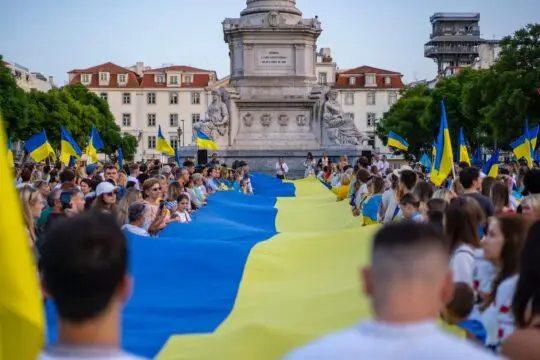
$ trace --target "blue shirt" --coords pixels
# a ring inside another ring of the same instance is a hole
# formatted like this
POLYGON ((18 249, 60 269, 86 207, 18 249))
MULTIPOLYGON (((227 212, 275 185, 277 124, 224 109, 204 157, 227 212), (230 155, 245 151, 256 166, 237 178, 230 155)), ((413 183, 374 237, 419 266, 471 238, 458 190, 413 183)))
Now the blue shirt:
POLYGON ((468 319, 457 324, 458 327, 467 331, 474 335, 477 340, 482 344, 485 345, 487 336, 487 333, 485 328, 483 324, 479 321, 475 319, 468 319))

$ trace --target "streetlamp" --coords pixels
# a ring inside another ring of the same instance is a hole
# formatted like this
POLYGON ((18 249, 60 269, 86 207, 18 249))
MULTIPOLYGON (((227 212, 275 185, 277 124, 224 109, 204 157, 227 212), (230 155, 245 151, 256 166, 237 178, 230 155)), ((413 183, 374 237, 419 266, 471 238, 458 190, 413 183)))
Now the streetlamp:
POLYGON ((183 137, 183 129, 180 127, 178 127, 177 130, 178 139, 176 143, 176 149, 177 151, 180 143, 180 138, 183 137))
POLYGON ((182 119, 181 121, 182 125, 182 146, 185 146, 185 140, 184 133, 185 135, 184 121, 186 121, 182 119))

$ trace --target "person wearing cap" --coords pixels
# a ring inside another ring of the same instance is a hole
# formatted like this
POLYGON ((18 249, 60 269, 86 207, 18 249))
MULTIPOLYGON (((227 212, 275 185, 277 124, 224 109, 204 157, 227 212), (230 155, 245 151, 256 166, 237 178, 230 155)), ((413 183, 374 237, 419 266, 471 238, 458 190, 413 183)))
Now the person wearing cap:
POLYGON ((113 212, 116 207, 116 199, 117 187, 108 181, 104 181, 99 184, 96 189, 96 200, 94 201, 93 208, 101 210, 105 212, 113 212))
POLYGON ((142 203, 136 202, 130 205, 128 209, 128 224, 124 224, 122 227, 122 230, 141 236, 149 237, 150 235, 144 226, 145 218, 146 205, 142 203))

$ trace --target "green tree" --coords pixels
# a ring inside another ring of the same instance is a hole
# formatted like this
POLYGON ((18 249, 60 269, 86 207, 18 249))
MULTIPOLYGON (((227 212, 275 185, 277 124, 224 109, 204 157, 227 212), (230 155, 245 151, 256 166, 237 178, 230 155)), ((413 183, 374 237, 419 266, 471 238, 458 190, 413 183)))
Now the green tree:
POLYGON ((10 69, 3 64, 2 56, 0 54, 0 109, 2 113, 4 121, 4 125, 6 129, 8 137, 12 137, 16 140, 20 139, 28 122, 28 100, 27 95, 22 89, 18 87, 15 79, 10 69))
POLYGON ((401 98, 386 112, 377 124, 376 134, 385 144, 387 140, 387 135, 389 131, 393 131, 401 136, 409 142, 409 154, 419 154, 421 150, 426 151, 431 148, 431 144, 433 139, 433 131, 430 127, 426 126, 426 121, 423 119, 425 111, 431 100, 430 96, 432 91, 425 86, 422 85, 404 89, 400 92, 401 98))

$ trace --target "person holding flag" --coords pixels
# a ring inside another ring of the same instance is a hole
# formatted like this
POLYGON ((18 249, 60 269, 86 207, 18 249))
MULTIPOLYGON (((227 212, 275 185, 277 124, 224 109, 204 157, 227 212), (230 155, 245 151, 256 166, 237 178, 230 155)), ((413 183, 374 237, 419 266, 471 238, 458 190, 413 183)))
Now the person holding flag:
POLYGON ((460 128, 459 133, 459 139, 457 157, 457 161, 455 161, 459 164, 464 163, 468 165, 469 166, 471 166, 471 162, 466 145, 466 144, 463 132, 463 128, 460 128))

